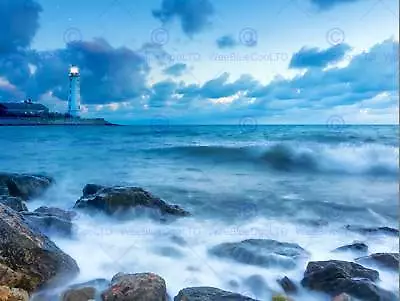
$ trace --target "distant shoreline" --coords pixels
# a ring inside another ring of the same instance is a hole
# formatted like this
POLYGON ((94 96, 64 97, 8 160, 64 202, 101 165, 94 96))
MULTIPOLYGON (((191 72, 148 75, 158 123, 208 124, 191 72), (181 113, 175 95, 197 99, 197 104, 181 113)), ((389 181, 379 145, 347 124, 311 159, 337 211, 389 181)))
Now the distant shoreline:
POLYGON ((82 126, 87 127, 91 126, 100 127, 106 126, 104 127, 115 126, 122 126, 124 125, 114 124, 0 124, 0 127, 24 127, 44 126, 52 126, 50 127, 57 126, 62 126, 71 127, 75 126, 79 127, 82 126))
POLYGON ((0 126, 120 126, 117 124, 111 123, 107 121, 102 118, 88 119, 57 119, 35 118, 0 118, 0 126))

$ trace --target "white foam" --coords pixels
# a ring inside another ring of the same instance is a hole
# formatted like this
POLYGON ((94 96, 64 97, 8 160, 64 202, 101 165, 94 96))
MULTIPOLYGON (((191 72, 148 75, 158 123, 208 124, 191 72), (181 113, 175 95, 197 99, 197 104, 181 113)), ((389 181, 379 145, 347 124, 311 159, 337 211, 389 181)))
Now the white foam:
MULTIPOLYGON (((81 269, 81 273, 78 282, 99 278, 110 278, 118 272, 154 272, 165 278, 170 295, 175 296, 181 288, 192 286, 212 286, 240 293, 246 293, 252 298, 251 291, 243 284, 243 280, 252 275, 261 275, 265 280, 270 288, 278 292, 282 290, 275 281, 280 277, 287 276, 297 281, 301 280, 307 262, 300 263, 297 269, 289 271, 281 269, 269 269, 237 263, 210 256, 207 251, 211 247, 223 242, 235 242, 250 238, 267 238, 287 242, 297 243, 311 253, 309 260, 324 260, 335 259, 352 261, 354 257, 349 254, 331 253, 333 249, 356 240, 363 239, 359 235, 349 232, 345 233, 332 228, 327 228, 319 231, 305 226, 297 226, 292 223, 263 218, 259 218, 240 225, 228 225, 211 220, 181 219, 170 225, 161 224, 147 220, 139 220, 124 222, 95 218, 81 214, 75 223, 77 227, 76 232, 77 240, 56 239, 57 244, 77 261, 81 269), (158 246, 171 246, 184 255, 178 259, 159 255, 155 250, 158 246), (171 235, 181 236, 187 242, 187 246, 179 246, 170 240, 171 235), (233 287, 228 284, 232 279, 238 283, 238 287, 233 287)), ((395 252, 394 238, 376 238, 368 240, 371 252, 395 252)), ((398 279, 393 273, 383 272, 381 286, 385 288, 395 290, 394 283, 398 283, 398 279)), ((313 300, 311 296, 303 290, 301 300, 313 300)), ((267 293, 262 296, 252 296, 267 301, 271 296, 267 293)))

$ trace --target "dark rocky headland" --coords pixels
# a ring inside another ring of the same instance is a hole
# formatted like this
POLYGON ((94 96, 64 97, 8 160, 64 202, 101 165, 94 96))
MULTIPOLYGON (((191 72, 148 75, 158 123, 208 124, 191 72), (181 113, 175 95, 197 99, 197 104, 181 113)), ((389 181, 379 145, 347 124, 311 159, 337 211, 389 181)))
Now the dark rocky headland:
MULTIPOLYGON (((122 219, 135 218, 137 212, 162 223, 188 217, 194 214, 177 205, 170 204, 142 188, 138 187, 117 186, 107 187, 89 183, 83 189, 82 197, 77 200, 73 209, 68 211, 53 207, 40 207, 30 212, 27 208, 26 203, 44 194, 56 181, 50 177, 41 175, 6 173, 0 173, 0 300, 19 301, 27 300, 42 301, 87 301, 92 300, 115 301, 168 301, 248 301, 260 299, 212 287, 192 287, 182 288, 175 297, 168 295, 168 283, 160 276, 150 271, 132 271, 128 273, 119 273, 110 279, 94 279, 86 283, 73 284, 75 278, 79 273, 79 268, 75 260, 61 250, 48 236, 57 235, 68 238, 73 236, 75 216, 81 212, 88 212, 107 215, 117 222, 122 219), (128 213, 135 211, 134 216, 128 213)), ((309 253, 307 249, 297 244, 269 239, 258 239, 254 238, 235 242, 227 242, 216 245, 209 249, 209 254, 215 258, 263 268, 268 272, 269 268, 280 267, 290 270, 305 261, 306 267, 302 279, 291 279, 286 276, 276 280, 281 289, 277 291, 271 291, 272 300, 306 300, 301 292, 312 292, 321 295, 322 300, 342 301, 347 300, 382 301, 398 300, 399 296, 380 287, 380 272, 370 267, 378 267, 392 271, 399 271, 399 253, 381 253, 369 254, 367 242, 353 242, 331 251, 332 255, 344 252, 351 252, 354 256, 354 261, 329 260, 325 261, 309 261, 309 253)), ((398 230, 386 227, 366 228, 359 226, 348 226, 347 230, 367 234, 398 235, 398 230)), ((255 275, 246 280, 255 290, 270 290, 268 284, 264 282, 262 277, 255 275)), ((175 236, 176 243, 185 245, 185 241, 175 236)))

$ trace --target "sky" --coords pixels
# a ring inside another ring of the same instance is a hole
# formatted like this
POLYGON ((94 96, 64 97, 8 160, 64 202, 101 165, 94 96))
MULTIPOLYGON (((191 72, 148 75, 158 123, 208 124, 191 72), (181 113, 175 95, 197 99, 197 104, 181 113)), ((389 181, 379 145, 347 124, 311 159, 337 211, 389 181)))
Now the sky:
POLYGON ((145 124, 167 120, 169 124, 237 124, 243 122, 262 124, 324 124, 332 122, 351 124, 398 124, 399 90, 399 2, 394 0, 137 0, 0 0, 0 101, 20 101, 28 97, 47 106, 52 110, 63 112, 67 110, 68 88, 68 69, 71 64, 79 66, 81 71, 81 117, 103 117, 112 122, 124 124, 145 124))

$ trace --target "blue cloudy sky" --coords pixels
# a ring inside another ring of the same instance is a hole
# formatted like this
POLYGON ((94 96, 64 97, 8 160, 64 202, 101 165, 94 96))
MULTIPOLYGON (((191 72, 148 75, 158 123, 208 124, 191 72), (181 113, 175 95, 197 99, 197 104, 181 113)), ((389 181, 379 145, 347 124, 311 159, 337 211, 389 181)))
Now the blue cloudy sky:
POLYGON ((234 124, 250 118, 260 123, 323 124, 332 118, 341 118, 347 123, 398 123, 399 79, 398 63, 399 47, 399 4, 397 0, 145 0, 0 0, 0 101, 16 101, 30 97, 49 106, 52 110, 65 111, 68 89, 67 71, 70 64, 77 64, 81 69, 82 116, 104 117, 112 121, 128 124, 147 123, 156 119, 167 120, 173 124, 234 124))

